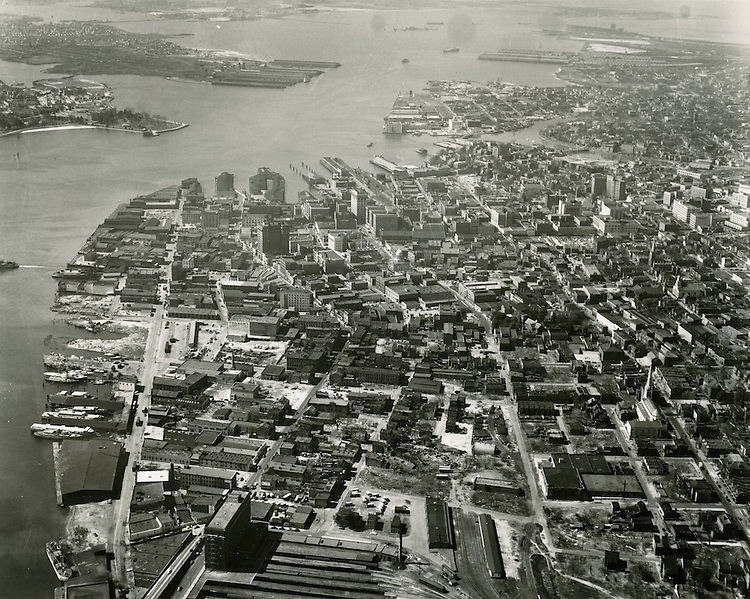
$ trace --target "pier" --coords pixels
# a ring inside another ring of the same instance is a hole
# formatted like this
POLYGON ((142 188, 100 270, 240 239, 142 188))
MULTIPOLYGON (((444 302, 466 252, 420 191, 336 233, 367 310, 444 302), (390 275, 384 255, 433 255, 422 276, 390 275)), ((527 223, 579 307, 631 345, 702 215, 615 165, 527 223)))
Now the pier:
POLYGON ((62 476, 59 452, 61 447, 61 441, 52 441, 53 462, 53 466, 55 474, 54 478, 55 480, 55 488, 57 505, 61 507, 64 505, 63 502, 61 486, 61 476, 62 476))
POLYGON ((276 66, 290 68, 303 68, 322 69, 337 68, 341 66, 340 62, 322 61, 292 60, 287 59, 277 59, 268 64, 272 66, 276 66))
POLYGON ((537 51, 528 50, 498 50, 500 51, 484 53, 479 56, 479 60, 494 61, 519 62, 529 62, 555 64, 565 64, 575 57, 577 53, 569 52, 537 51))

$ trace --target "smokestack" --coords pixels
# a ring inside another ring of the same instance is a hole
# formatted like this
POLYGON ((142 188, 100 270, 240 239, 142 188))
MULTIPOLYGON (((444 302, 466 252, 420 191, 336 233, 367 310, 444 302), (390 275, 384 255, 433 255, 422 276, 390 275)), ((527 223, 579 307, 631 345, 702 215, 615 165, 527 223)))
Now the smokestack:
POLYGON ((403 521, 400 521, 399 526, 399 544, 398 559, 398 563, 399 567, 403 567, 403 539, 404 525, 403 521))

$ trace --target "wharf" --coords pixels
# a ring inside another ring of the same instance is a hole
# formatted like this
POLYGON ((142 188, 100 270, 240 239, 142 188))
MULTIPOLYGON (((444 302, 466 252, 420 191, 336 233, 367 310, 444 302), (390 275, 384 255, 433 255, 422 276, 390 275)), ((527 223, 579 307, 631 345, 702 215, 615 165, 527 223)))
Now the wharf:
POLYGON ((326 156, 320 160, 320 164, 325 167, 328 171, 334 175, 339 176, 344 172, 351 172, 352 168, 348 165, 341 159, 337 157, 326 156))
POLYGON ((63 507, 63 502, 61 486, 61 470, 60 457, 61 441, 52 441, 53 462, 56 498, 58 506, 63 507))
POLYGON ((278 89, 289 87, 290 84, 284 83, 260 80, 240 79, 224 79, 220 80, 212 80, 212 85, 238 86, 251 87, 280 88, 278 89))
POLYGON ((337 68, 341 66, 340 62, 320 61, 297 60, 281 59, 276 59, 267 64, 271 66, 298 68, 326 69, 331 68, 337 68))
POLYGON ((530 62, 556 64, 565 64, 575 57, 577 53, 569 52, 535 51, 518 50, 502 50, 495 52, 484 53, 479 56, 479 60, 496 61, 521 62, 530 62))
POLYGON ((310 80, 311 75, 304 75, 294 71, 290 72, 282 69, 264 69, 233 71, 219 73, 215 74, 212 80, 214 84, 255 86, 284 87, 290 86, 310 80))

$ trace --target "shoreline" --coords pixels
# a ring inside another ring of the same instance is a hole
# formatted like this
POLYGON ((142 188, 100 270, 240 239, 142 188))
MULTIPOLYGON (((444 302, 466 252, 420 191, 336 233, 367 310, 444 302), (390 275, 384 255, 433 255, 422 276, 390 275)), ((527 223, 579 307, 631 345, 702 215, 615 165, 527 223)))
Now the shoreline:
MULTIPOLYGON (((146 130, 142 129, 130 129, 114 127, 109 127, 97 125, 70 125, 61 125, 45 127, 34 127, 21 129, 0 133, 0 138, 15 135, 20 135, 32 133, 40 133, 58 131, 81 130, 96 130, 113 131, 143 135, 146 130)), ((176 123, 175 126, 162 129, 149 130, 157 134, 168 133, 189 127, 189 123, 176 123)))

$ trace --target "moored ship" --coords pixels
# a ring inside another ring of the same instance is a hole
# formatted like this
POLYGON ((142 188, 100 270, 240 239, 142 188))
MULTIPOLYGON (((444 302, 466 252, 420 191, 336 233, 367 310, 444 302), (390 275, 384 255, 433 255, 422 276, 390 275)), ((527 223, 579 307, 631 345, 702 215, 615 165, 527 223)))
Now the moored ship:
POLYGON ((79 370, 70 370, 72 371, 60 372, 49 371, 44 373, 44 377, 46 381, 60 383, 72 383, 81 382, 87 380, 88 376, 86 372, 79 370))
POLYGON ((45 546, 46 552, 47 555, 58 579, 62 582, 66 581, 73 576, 73 572, 71 568, 67 566, 59 543, 52 541, 48 541, 45 546))
POLYGON ((84 420, 99 420, 104 418, 103 415, 86 411, 73 409, 59 409, 55 411, 46 411, 42 413, 41 418, 43 423, 49 423, 52 419, 59 418, 74 418, 84 420))
POLYGON ((31 425, 30 430, 36 437, 55 440, 76 439, 93 436, 95 432, 93 428, 89 427, 83 427, 35 423, 31 425))

